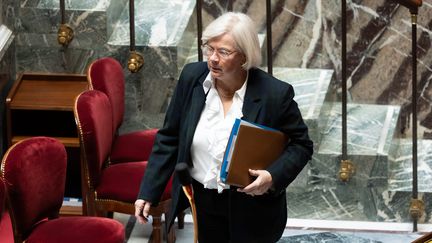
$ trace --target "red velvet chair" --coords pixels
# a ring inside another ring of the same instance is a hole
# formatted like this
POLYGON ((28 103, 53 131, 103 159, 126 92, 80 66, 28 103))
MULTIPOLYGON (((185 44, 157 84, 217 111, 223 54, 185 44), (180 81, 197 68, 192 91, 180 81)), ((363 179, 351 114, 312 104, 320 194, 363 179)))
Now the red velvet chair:
POLYGON ((11 222, 9 214, 6 210, 5 205, 6 199, 6 195, 4 183, 0 176, 0 238, 2 243, 12 243, 14 242, 13 231, 11 222))
MULTIPOLYGON (((117 212, 134 215, 135 210, 134 203, 137 198, 141 181, 147 164, 147 158, 143 161, 126 162, 116 163, 110 163, 110 157, 113 144, 113 116, 111 104, 108 98, 103 92, 96 90, 87 90, 78 95, 75 101, 74 112, 79 134, 82 154, 83 202, 89 215, 103 215, 109 212, 117 212)), ((165 190, 158 205, 151 207, 150 212, 153 218, 153 229, 151 237, 152 242, 162 242, 161 232, 161 216, 169 211, 171 203, 171 180, 165 190)), ((166 236, 168 242, 175 242, 175 231, 171 230, 166 236)), ((144 148, 142 144, 138 143, 131 146, 144 148)), ((154 130, 153 135, 154 137, 157 130, 154 130)))
POLYGON ((101 91, 107 95, 112 106, 113 118, 113 129, 114 135, 110 158, 110 163, 140 161, 147 160, 151 151, 154 141, 154 135, 157 130, 153 129, 141 130, 119 135, 118 130, 122 124, 124 116, 125 104, 125 80, 122 67, 116 59, 109 57, 105 57, 92 62, 89 66, 87 72, 87 78, 90 90, 97 90, 101 91))
POLYGON ((57 139, 45 137, 33 137, 17 143, 8 149, 1 163, 1 177, 6 187, 8 206, 12 220, 15 242, 42 242, 46 243, 55 242, 65 243, 70 242, 110 242, 123 243, 125 238, 124 226, 116 220, 106 218, 77 216, 73 217, 59 217, 59 210, 63 201, 67 162, 65 148, 57 139))
MULTIPOLYGON (((87 79, 90 90, 98 90, 106 94, 110 101, 113 112, 113 135, 114 137, 109 160, 111 164, 122 162, 143 161, 147 161, 152 149, 157 129, 148 129, 135 131, 123 134, 119 134, 118 131, 122 124, 124 116, 125 104, 125 79, 122 66, 116 59, 109 57, 105 57, 93 61, 89 66, 87 72, 87 79)), ((184 227, 184 211, 178 215, 178 228, 181 229, 184 227)))

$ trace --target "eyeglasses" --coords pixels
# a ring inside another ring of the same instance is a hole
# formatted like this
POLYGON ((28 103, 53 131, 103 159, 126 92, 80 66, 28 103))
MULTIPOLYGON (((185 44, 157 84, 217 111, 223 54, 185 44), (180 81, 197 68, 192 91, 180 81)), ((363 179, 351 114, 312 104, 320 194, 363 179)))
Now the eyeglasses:
POLYGON ((212 56, 216 51, 217 56, 223 59, 225 59, 229 57, 229 56, 238 51, 231 51, 224 48, 222 48, 216 49, 207 44, 204 44, 202 47, 203 54, 207 56, 208 57, 212 56))

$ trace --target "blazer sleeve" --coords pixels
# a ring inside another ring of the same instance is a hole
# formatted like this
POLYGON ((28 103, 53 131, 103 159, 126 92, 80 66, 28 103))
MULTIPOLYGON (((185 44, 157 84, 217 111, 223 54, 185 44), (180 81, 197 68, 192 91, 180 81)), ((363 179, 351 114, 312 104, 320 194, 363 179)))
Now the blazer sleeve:
POLYGON ((158 203, 163 193, 167 183, 173 172, 175 167, 178 152, 179 140, 179 133, 181 124, 182 110, 184 98, 184 89, 185 83, 184 79, 185 68, 180 76, 180 77, 167 110, 163 126, 162 128, 158 130, 153 147, 144 176, 141 182, 138 198, 152 202, 154 205, 158 203))
POLYGON ((288 136, 289 140, 282 155, 270 166, 267 169, 272 176, 274 189, 278 192, 284 191, 287 186, 294 180, 311 158, 313 151, 313 143, 310 139, 308 133, 308 129, 303 119, 297 104, 294 100, 294 88, 290 84, 284 89, 279 89, 281 100, 276 118, 277 116, 276 126, 288 136))

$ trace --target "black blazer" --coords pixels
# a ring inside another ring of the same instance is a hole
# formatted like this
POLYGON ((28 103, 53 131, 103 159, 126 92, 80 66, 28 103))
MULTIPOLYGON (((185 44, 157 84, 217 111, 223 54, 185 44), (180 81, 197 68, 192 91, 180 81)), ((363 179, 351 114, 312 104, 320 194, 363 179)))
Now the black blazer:
MULTIPOLYGON (((255 224, 260 235, 266 235, 263 228, 268 228, 267 235, 272 235, 277 241, 280 237, 286 224, 287 212, 285 193, 285 189, 296 177, 310 159, 313 151, 313 144, 308 135, 308 130, 302 118, 296 102, 293 100, 294 92, 292 86, 273 77, 260 69, 252 68, 249 72, 247 88, 242 111, 244 115, 243 119, 277 129, 288 135, 290 139, 286 146, 284 153, 267 169, 272 176, 274 190, 270 193, 253 197, 245 195, 231 199, 232 216, 230 223, 255 224)), ((164 190, 166 184, 172 174, 177 163, 186 162, 189 166, 193 166, 191 159, 190 149, 195 129, 205 104, 206 97, 202 85, 209 71, 206 62, 188 64, 184 67, 167 111, 163 127, 158 131, 152 153, 142 181, 138 198, 157 204, 164 190)), ((171 226, 176 214, 189 207, 188 201, 181 189, 181 185, 176 175, 174 175, 172 190, 172 212, 168 217, 171 226)), ((267 238, 266 242, 274 241, 267 238)))

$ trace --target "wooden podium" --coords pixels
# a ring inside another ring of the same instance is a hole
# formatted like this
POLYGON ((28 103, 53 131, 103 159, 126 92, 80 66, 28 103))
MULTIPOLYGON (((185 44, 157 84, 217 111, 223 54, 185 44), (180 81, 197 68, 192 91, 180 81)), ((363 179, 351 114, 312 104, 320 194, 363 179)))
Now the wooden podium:
MULTIPOLYGON (((6 129, 8 146, 29 137, 36 136, 47 136, 56 138, 64 144, 66 148, 68 160, 68 164, 65 189, 65 198, 81 198, 80 146, 78 135, 73 112, 74 100, 77 95, 88 88, 86 77, 85 75, 66 74, 29 74, 25 73, 20 75, 11 89, 6 99, 6 129)), ((63 215, 78 215, 82 214, 82 207, 76 204, 71 205, 66 203, 59 212, 63 215)))

